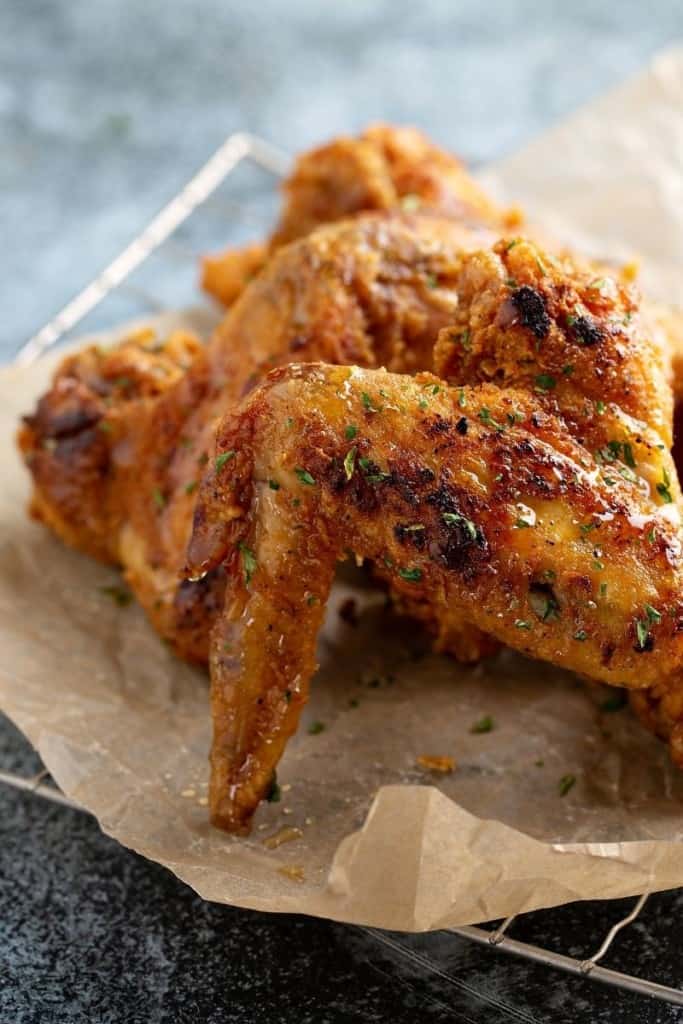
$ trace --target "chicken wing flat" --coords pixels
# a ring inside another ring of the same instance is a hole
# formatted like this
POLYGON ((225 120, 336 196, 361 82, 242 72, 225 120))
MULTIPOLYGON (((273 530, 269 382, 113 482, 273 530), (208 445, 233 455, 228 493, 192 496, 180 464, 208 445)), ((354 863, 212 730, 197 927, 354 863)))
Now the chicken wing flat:
POLYGON ((230 305, 276 249, 308 234, 319 226, 364 212, 402 209, 437 214, 466 225, 487 227, 502 233, 520 221, 516 211, 503 211, 479 188, 458 159, 433 144, 420 132, 412 128, 397 128, 379 124, 370 127, 358 137, 340 137, 300 156, 289 178, 283 183, 284 204, 279 223, 267 244, 257 243, 204 258, 202 273, 202 287, 225 305, 230 305))
POLYGON ((397 592, 425 610, 443 633, 466 622, 514 648, 604 682, 636 688, 656 686, 680 665, 682 645, 680 494, 670 451, 672 405, 664 341, 641 317, 633 292, 613 280, 593 278, 593 271, 558 260, 521 240, 462 255, 454 284, 458 298, 454 324, 440 333, 435 358, 441 374, 483 382, 473 387, 450 387, 434 375, 410 377, 354 367, 294 366, 276 372, 220 425, 214 461, 201 486, 187 570, 196 579, 222 566, 228 580, 225 609, 212 635, 211 661, 213 722, 211 809, 213 822, 229 830, 245 830, 259 800, 269 791, 277 761, 297 723, 315 664, 315 643, 336 562, 348 552, 371 562, 397 592))

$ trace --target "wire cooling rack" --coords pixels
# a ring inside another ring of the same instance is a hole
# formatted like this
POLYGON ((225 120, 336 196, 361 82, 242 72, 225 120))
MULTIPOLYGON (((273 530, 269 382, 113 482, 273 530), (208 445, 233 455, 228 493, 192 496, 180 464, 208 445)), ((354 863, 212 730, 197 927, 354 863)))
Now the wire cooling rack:
MULTIPOLYGON (((196 254, 186 245, 176 244, 172 238, 197 209, 213 197, 221 184, 244 162, 277 178, 284 176, 291 162, 286 153, 262 139, 247 133, 238 133, 230 136, 185 186, 152 220, 147 226, 104 270, 20 348, 15 358, 17 365, 28 365, 69 335, 107 297, 119 289, 135 295, 149 313, 158 313, 167 307, 153 291, 130 284, 130 276, 160 247, 174 246, 175 254, 192 261, 196 254)), ((496 953, 501 952, 683 1007, 683 990, 607 968, 600 963, 620 931, 637 920, 648 899, 646 892, 636 900, 630 912, 615 922, 603 938, 586 945, 594 950, 581 959, 512 938, 509 934, 517 917, 510 917, 494 928, 468 926, 449 930, 452 934, 489 948, 496 953)), ((85 811, 51 783, 46 769, 30 779, 0 769, 0 783, 75 810, 85 811)), ((428 973, 443 973, 426 955, 404 945, 395 937, 374 929, 363 929, 378 943, 428 973)))

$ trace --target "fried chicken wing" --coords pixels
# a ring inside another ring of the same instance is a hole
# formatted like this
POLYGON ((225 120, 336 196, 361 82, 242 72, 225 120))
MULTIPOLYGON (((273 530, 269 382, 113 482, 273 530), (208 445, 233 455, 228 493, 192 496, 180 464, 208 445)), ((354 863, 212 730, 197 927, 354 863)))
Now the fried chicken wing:
POLYGON ((642 480, 630 481, 600 462, 572 438, 565 424, 529 393, 482 384, 475 388, 448 388, 434 376, 409 377, 378 371, 310 365, 277 371, 219 429, 217 451, 235 453, 229 464, 216 465, 203 483, 188 567, 196 577, 223 563, 230 581, 225 611, 213 635, 211 660, 213 721, 211 804, 213 822, 226 829, 243 830, 268 788, 287 739, 295 729, 315 664, 315 643, 337 560, 347 552, 371 561, 397 592, 425 602, 444 631, 464 620, 514 648, 603 681, 641 687, 659 679, 663 665, 677 663, 682 652, 679 537, 657 494, 645 496, 642 480))
MULTIPOLYGON (((431 368, 433 347, 440 330, 454 320, 457 301, 455 283, 463 251, 485 245, 490 236, 428 215, 370 214, 319 229, 308 237, 278 251, 264 272, 249 286, 205 348, 172 338, 165 344, 156 337, 133 338, 111 352, 87 351, 68 358, 58 371, 53 386, 21 429, 20 444, 34 480, 34 511, 68 543, 123 566, 129 583, 155 626, 182 657, 206 662, 210 627, 222 604, 224 580, 220 567, 210 578, 194 584, 180 578, 196 499, 196 486, 213 446, 216 423, 273 367, 299 359, 387 367, 405 373, 431 368)), ((473 659, 492 645, 471 631, 466 637, 455 631, 449 640, 449 649, 473 659)))
POLYGON ((519 221, 519 213, 500 210, 482 191, 459 160, 433 144, 420 132, 411 128, 396 128, 379 124, 370 127, 357 138, 340 137, 299 157, 291 176, 283 183, 284 204, 279 223, 267 244, 254 244, 205 258, 202 265, 202 287, 225 305, 231 304, 258 270, 278 248, 306 235, 321 225, 347 218, 365 211, 384 211, 399 209, 435 213, 466 225, 487 227, 501 233, 519 221))

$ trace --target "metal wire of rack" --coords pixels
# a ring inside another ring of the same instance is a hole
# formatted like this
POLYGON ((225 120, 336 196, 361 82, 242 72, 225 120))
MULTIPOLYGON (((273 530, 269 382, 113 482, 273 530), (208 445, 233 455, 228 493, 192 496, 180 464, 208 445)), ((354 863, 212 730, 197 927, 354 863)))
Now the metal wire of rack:
MULTIPOLYGON (((214 199, 216 190, 245 160, 280 179, 286 172, 291 160, 285 152, 263 139, 248 133, 235 133, 228 138, 190 180, 111 263, 44 326, 21 346, 14 359, 16 365, 28 365, 67 336, 91 311, 116 290, 124 286, 146 305, 149 312, 156 314, 168 308, 152 291, 129 284, 126 280, 158 247, 175 245, 171 236, 203 204, 214 199)), ((512 938, 509 933, 518 915, 508 918, 496 927, 466 926, 450 929, 450 933, 483 946, 572 974, 683 1007, 683 990, 608 968, 600 963, 620 931, 635 921, 645 906, 648 893, 643 893, 635 902, 630 912, 615 922, 593 953, 582 959, 512 938)), ((74 810, 87 812, 49 782, 49 772, 45 768, 31 779, 0 769, 0 783, 74 810)), ((362 929, 379 943, 429 973, 443 973, 425 955, 403 945, 393 937, 375 929, 362 929)), ((187 259, 194 255, 178 244, 179 255, 187 259)))

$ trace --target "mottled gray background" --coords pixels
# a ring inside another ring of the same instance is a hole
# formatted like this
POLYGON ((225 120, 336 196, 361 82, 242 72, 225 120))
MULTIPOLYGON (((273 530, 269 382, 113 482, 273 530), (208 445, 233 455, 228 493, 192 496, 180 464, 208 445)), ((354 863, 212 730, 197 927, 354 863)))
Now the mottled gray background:
POLYGON ((180 0, 0 0, 0 196, 2 311, 0 322, 0 357, 6 357, 118 251, 231 131, 249 128, 292 150, 376 118, 415 122, 474 162, 486 161, 510 151, 567 112, 639 68, 652 53, 680 36, 683 16, 679 0, 643 0, 548 2, 541 0, 420 0, 347 0, 334 4, 313 0, 191 3, 180 0))
MULTIPOLYGON (((105 265, 232 130, 251 129, 292 150, 376 118, 415 122, 477 164, 505 154, 601 91, 639 69, 656 50, 679 40, 683 23, 681 0, 517 0, 427 1, 369 0, 227 3, 220 0, 0 0, 0 359, 9 359, 18 345, 105 265)), ((566 1022, 668 1024, 682 1019, 679 1010, 518 961, 446 935, 415 937, 406 943, 442 973, 408 962, 360 930, 288 916, 262 915, 203 903, 169 873, 116 845, 87 817, 0 787, 0 1022, 32 1024, 36 1021, 257 1022, 415 1021, 566 1022)), ((181 246, 151 263, 139 284, 174 302, 192 296, 193 272, 182 252, 253 233, 269 209, 267 181, 240 176, 180 237, 181 246)), ((680 985, 683 891, 654 897, 641 922, 622 933, 606 959, 610 966, 680 985)), ((631 902, 581 904, 526 917, 513 927, 517 937, 584 957, 631 902)), ((0 768, 28 775, 39 766, 19 732, 0 717, 0 768)), ((125 302, 112 301, 87 322, 96 327, 129 312, 125 302)))

